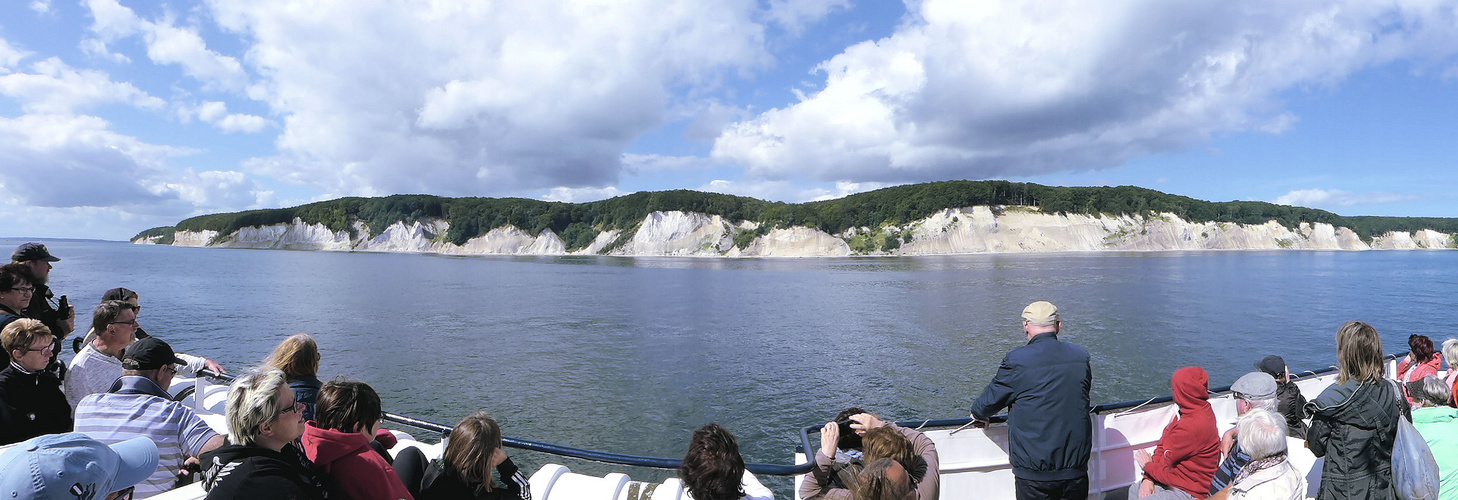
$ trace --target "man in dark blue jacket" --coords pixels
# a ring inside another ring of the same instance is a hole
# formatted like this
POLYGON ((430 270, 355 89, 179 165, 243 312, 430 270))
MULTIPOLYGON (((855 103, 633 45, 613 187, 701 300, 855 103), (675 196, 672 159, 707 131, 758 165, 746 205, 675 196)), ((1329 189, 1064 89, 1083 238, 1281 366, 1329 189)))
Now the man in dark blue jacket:
POLYGON ((1090 396, 1091 378, 1090 355, 1083 347, 1057 339, 1061 324, 1056 306, 1041 300, 1028 305, 1022 313, 1023 325, 1029 343, 1006 354, 995 377, 972 406, 971 417, 983 421, 1009 406, 1009 455, 1015 478, 1016 497, 1020 500, 1047 499, 1084 499, 1088 497, 1089 483, 1087 472, 1092 440, 1090 396))

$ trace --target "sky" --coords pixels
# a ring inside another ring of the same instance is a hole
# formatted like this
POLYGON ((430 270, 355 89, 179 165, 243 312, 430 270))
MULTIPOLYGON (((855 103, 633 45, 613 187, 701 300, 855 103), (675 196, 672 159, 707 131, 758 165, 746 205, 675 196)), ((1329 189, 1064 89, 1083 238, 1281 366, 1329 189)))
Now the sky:
POLYGON ((997 179, 1065 186, 1134 185, 1211 201, 1256 200, 1326 209, 1344 215, 1458 217, 1458 10, 1458 3, 1438 0, 1182 1, 726 0, 672 2, 629 0, 494 1, 272 0, 129 1, 125 0, 0 0, 0 236, 119 239, 199 214, 288 206, 341 197, 416 193, 586 202, 641 191, 692 189, 790 202, 828 199, 894 185, 952 179, 997 179))

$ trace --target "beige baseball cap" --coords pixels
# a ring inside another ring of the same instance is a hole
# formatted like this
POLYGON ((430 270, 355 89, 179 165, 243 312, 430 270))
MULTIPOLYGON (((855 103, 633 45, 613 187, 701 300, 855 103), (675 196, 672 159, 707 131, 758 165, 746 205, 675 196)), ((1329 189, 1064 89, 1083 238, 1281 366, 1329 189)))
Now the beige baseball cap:
POLYGON ((1057 307, 1052 303, 1045 301, 1038 301, 1030 304, 1022 311, 1022 318, 1030 324, 1041 326, 1047 326, 1052 325, 1060 321, 1057 307))

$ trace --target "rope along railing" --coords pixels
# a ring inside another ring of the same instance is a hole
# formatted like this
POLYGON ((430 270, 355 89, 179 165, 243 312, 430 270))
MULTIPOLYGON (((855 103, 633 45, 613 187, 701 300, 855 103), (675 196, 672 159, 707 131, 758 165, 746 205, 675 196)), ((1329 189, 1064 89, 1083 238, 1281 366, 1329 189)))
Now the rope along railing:
MULTIPOLYGON (((681 464, 681 459, 633 455, 578 448, 543 442, 503 436, 503 445, 514 448, 609 464, 664 469, 677 469, 681 464)), ((384 412, 383 420, 439 433, 443 436, 450 433, 452 426, 419 418, 388 412, 384 412)), ((747 463, 745 468, 756 474, 780 476, 790 476, 808 473, 813 464, 790 465, 753 463, 747 463)), ((199 375, 231 384, 235 377, 224 374, 219 374, 205 369, 198 371, 199 375)))
MULTIPOLYGON (((503 436, 503 444, 508 447, 609 464, 662 469, 676 469, 682 464, 680 459, 623 454, 578 448, 543 442, 503 436)), ((813 466, 813 460, 803 464, 795 465, 747 463, 745 468, 756 474, 780 476, 790 476, 808 473, 813 466)), ((386 412, 382 418, 386 421, 448 435, 453 428, 449 425, 409 416, 386 412)), ((1172 396, 1168 395, 1155 398, 1125 401, 1098 405, 1091 409, 1091 413, 1098 414, 1114 412, 1142 406, 1172 402, 1172 396)), ((965 426, 973 420, 970 417, 896 422, 898 426, 918 429, 927 427, 936 428, 965 426)), ((810 435, 819 431, 823 425, 809 425, 800 430, 801 449, 808 456, 818 448, 811 445, 810 435)), ((1334 367, 1304 371, 1292 380, 1302 380, 1334 372, 1338 369, 1334 367)), ((199 375, 230 383, 234 380, 233 376, 215 373, 205 369, 198 371, 199 375)), ((997 415, 990 418, 991 423, 1006 423, 1006 415, 997 415)), ((1211 389, 1211 393, 1224 393, 1230 390, 1228 385, 1211 389)), ((1389 361, 1408 355, 1404 352, 1385 357, 1389 361)))

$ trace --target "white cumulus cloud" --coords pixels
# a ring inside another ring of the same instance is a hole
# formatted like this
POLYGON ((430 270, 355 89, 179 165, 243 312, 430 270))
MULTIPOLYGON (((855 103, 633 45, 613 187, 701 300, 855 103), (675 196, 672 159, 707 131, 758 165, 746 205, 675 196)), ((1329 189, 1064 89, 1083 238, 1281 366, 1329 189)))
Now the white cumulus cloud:
POLYGON ((1399 193, 1387 191, 1362 192, 1360 193, 1337 189, 1302 189, 1291 191, 1273 200, 1275 204, 1298 206, 1313 208, 1323 208, 1392 203, 1419 199, 1417 195, 1399 193))
POLYGON ((557 187, 553 188, 546 194, 539 198, 545 201, 572 203, 581 203, 601 200, 633 193, 622 191, 615 187, 610 186, 603 188, 579 188, 557 187))
POLYGON ((1109 167, 1144 154, 1189 148, 1221 132, 1255 130, 1278 133, 1298 125, 1298 118, 1281 108, 1280 94, 1291 89, 1332 84, 1361 69, 1400 60, 1421 64, 1442 63, 1458 51, 1458 31, 1453 4, 1420 0, 1305 2, 1116 0, 1104 2, 979 2, 968 0, 929 0, 908 3, 913 11, 893 36, 852 46, 818 67, 825 76, 825 87, 790 105, 769 110, 729 127, 715 142, 714 158, 746 165, 751 176, 760 178, 897 182, 1034 175, 1109 167))
POLYGON ((226 103, 221 101, 207 101, 193 108, 184 108, 180 110, 179 117, 185 122, 189 120, 195 115, 198 119, 215 126, 225 133, 255 133, 261 131, 268 125, 268 121, 262 117, 248 114, 228 113, 226 103))
POLYGON ((32 64, 31 73, 13 73, 0 76, 0 94, 12 97, 20 101, 22 109, 28 113, 48 113, 67 114, 80 110, 106 104, 122 103, 145 109, 162 109, 166 102, 149 95, 129 83, 112 81, 106 73, 94 70, 79 70, 72 68, 57 58, 52 57, 32 64))
POLYGON ((768 20, 780 26, 788 32, 798 34, 803 30, 805 26, 824 17, 835 10, 843 10, 851 8, 850 0, 770 0, 764 15, 768 20))
POLYGON ((0 75, 6 74, 11 72, 18 68, 19 62, 31 53, 14 47, 7 41, 3 38, 0 38, 0 75))
POLYGON ((276 142, 280 154, 247 162, 249 171, 344 194, 423 192, 458 195, 614 185, 623 167, 622 151, 638 137, 665 124, 683 88, 715 88, 723 78, 770 64, 753 1, 693 2, 614 1, 406 3, 375 1, 318 1, 305 9, 283 0, 239 2, 207 1, 211 16, 224 28, 251 42, 246 61, 258 76, 248 95, 266 101, 284 129, 276 142))
MULTIPOLYGON (((153 63, 163 65, 177 65, 189 76, 203 83, 206 89, 241 91, 248 85, 248 77, 240 62, 234 57, 223 55, 209 49, 195 27, 178 27, 170 17, 151 21, 140 18, 134 11, 114 0, 87 0, 86 4, 93 18, 91 29, 99 38, 97 42, 83 42, 83 49, 89 54, 112 54, 105 48, 107 43, 139 34, 144 40, 148 57, 153 63)), ((109 55, 108 58, 117 59, 119 55, 109 55)))
POLYGON ((696 188, 701 191, 744 196, 765 200, 792 203, 831 200, 862 192, 888 187, 895 184, 867 182, 837 182, 826 186, 806 185, 784 180, 721 180, 712 181, 696 188))

